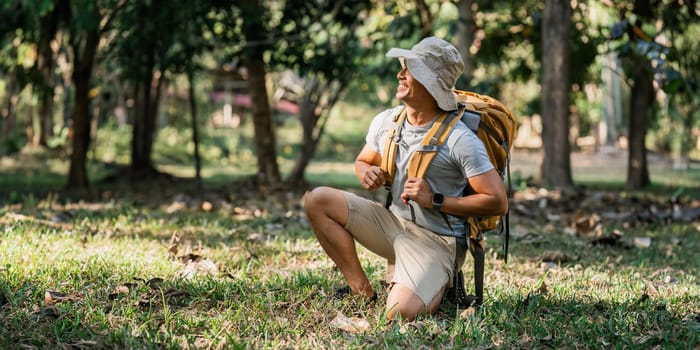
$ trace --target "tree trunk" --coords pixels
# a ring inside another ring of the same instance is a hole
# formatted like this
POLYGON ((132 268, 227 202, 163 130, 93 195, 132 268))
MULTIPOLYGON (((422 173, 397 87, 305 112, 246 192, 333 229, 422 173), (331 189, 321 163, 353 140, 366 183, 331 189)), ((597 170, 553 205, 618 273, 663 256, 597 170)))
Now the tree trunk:
POLYGON ((89 91, 90 89, 92 70, 100 36, 98 28, 85 33, 84 46, 77 42, 72 42, 74 63, 72 81, 75 88, 74 95, 75 100, 72 119, 73 123, 72 153, 67 187, 70 189, 87 189, 89 185, 87 170, 87 153, 90 141, 90 134, 91 116, 89 107, 90 101, 89 91), (83 48, 81 52, 81 45, 83 48))
POLYGON ((650 178, 648 170, 647 157, 647 153, 645 141, 647 130, 647 125, 654 98, 654 92, 651 68, 646 60, 641 57, 635 57, 634 72, 634 80, 631 92, 630 116, 628 132, 629 136, 629 151, 627 181, 626 186, 631 189, 642 189, 650 184, 650 178))
MULTIPOLYGON (((645 141, 651 109, 654 102, 654 92, 652 70, 650 62, 643 56, 633 52, 628 61, 631 65, 633 82, 630 97, 630 112, 628 129, 629 145, 628 168, 626 186, 631 189, 642 189, 650 184, 647 160, 647 153, 645 141)), ((651 5, 649 0, 634 0, 633 12, 637 18, 636 22, 631 22, 628 31, 630 44, 634 45, 642 40, 635 33, 631 26, 642 27, 643 21, 650 21, 653 17, 651 5)))
POLYGON ((36 67, 43 80, 37 89, 39 101, 39 120, 40 128, 38 142, 40 146, 47 146, 48 139, 53 135, 53 107, 54 89, 55 53, 51 46, 52 41, 55 39, 58 28, 58 21, 64 7, 61 3, 65 5, 65 1, 57 1, 52 11, 40 19, 40 34, 38 39, 37 48, 38 54, 37 56, 36 67))
POLYGON ((148 54, 148 60, 145 65, 144 70, 152 73, 143 78, 137 85, 134 95, 137 96, 137 106, 134 116, 132 135, 132 150, 131 169, 135 179, 157 173, 152 163, 152 151, 156 126, 156 118, 158 111, 158 106, 162 84, 164 79, 162 73, 158 78, 154 88, 153 86, 155 75, 155 53, 152 49, 148 54))
POLYGON ((458 0, 458 9, 459 15, 457 25, 457 35, 455 41, 455 45, 462 55, 464 66, 463 76, 466 86, 470 85, 473 75, 475 67, 473 56, 470 51, 470 49, 475 40, 476 26, 473 8, 475 4, 473 0, 458 0))
POLYGON ((622 119, 621 116, 622 111, 620 78, 616 72, 620 69, 618 57, 614 52, 606 53, 604 57, 607 66, 602 73, 602 78, 605 88, 603 119, 601 122, 600 139, 602 145, 611 146, 615 146, 619 135, 618 126, 618 121, 622 119))
POLYGON ((681 165, 680 169, 685 170, 689 168, 690 155, 689 154, 693 145, 693 123, 696 121, 692 117, 696 112, 693 108, 693 102, 690 98, 686 101, 688 108, 683 109, 682 115, 684 115, 682 124, 683 126, 681 133, 679 163, 681 165))
POLYGON ((258 172, 258 184, 262 186, 273 186, 279 184, 280 180, 280 174, 276 157, 276 139, 273 127, 272 119, 268 96, 265 83, 266 72, 262 56, 256 58, 248 58, 246 63, 249 73, 249 92, 251 96, 255 137, 255 144, 257 156, 258 172))
POLYGON ((26 137, 32 147, 37 148, 39 145, 39 133, 40 135, 39 126, 40 122, 39 120, 39 116, 35 114, 34 94, 32 90, 27 91, 29 95, 27 100, 32 102, 26 104, 26 109, 25 109, 27 124, 25 130, 26 137))
POLYGON ((299 153, 295 165, 286 181, 290 185, 303 184, 305 171, 317 149, 320 140, 325 130, 330 113, 333 107, 339 99, 342 92, 347 85, 347 81, 339 81, 323 83, 317 79, 312 79, 305 88, 305 94, 300 105, 300 118, 302 125, 303 133, 303 137, 299 153), (323 105, 319 105, 321 100, 327 101, 323 105))
POLYGON ((543 121, 542 137, 544 148, 544 153, 541 168, 541 178, 544 184, 560 188, 569 188, 573 186, 570 161, 569 122, 569 109, 570 75, 569 71, 570 55, 569 40, 571 20, 571 10, 568 0, 546 0, 543 22, 542 92, 541 112, 543 121))
POLYGON ((241 4, 243 23, 243 33, 247 41, 255 43, 246 47, 243 56, 243 63, 248 70, 248 90, 251 97, 258 170, 257 178, 259 187, 275 186, 280 183, 280 174, 276 157, 276 136, 273 128, 272 117, 266 85, 266 67, 263 56, 265 48, 260 42, 266 42, 264 22, 263 24, 265 10, 259 2, 254 0, 243 0, 241 4))
MULTIPOLYGON (((14 69, 8 73, 8 77, 6 81, 5 94, 6 99, 4 105, 2 119, 3 119, 2 128, 2 140, 8 140, 14 138, 16 121, 16 104, 19 97, 17 89, 17 77, 16 70, 14 69)), ((13 47, 13 51, 17 49, 13 47)))
POLYGON ((193 69, 189 69, 187 74, 189 86, 189 101, 191 116, 192 138, 194 146, 194 153, 195 177, 198 187, 201 187, 201 163, 199 149, 199 134, 197 113, 194 80, 194 74, 192 70, 193 69))
POLYGON ((287 180, 287 182, 291 184, 303 182, 304 172, 311 160, 317 144, 317 140, 314 140, 314 130, 320 116, 316 111, 318 100, 319 80, 314 78, 307 82, 304 91, 304 95, 299 104, 299 115, 302 126, 302 138, 299 152, 296 163, 287 180))
POLYGON ((145 146, 145 140, 146 136, 145 127, 145 121, 148 105, 146 100, 150 92, 144 90, 150 90, 150 83, 144 83, 143 80, 135 83, 134 90, 135 102, 134 109, 132 131, 131 166, 132 170, 136 171, 143 168, 148 167, 149 163, 146 155, 145 146))
POLYGON ((62 116, 62 123, 64 128, 70 127, 71 121, 73 107, 72 105, 74 101, 72 93, 73 89, 71 83, 73 68, 72 64, 70 64, 68 58, 70 55, 68 45, 64 45, 70 41, 65 38, 68 36, 60 31, 59 36, 60 43, 59 46, 59 51, 57 61, 58 67, 61 72, 60 82, 62 85, 63 90, 62 95, 62 100, 63 108, 61 112, 62 116))

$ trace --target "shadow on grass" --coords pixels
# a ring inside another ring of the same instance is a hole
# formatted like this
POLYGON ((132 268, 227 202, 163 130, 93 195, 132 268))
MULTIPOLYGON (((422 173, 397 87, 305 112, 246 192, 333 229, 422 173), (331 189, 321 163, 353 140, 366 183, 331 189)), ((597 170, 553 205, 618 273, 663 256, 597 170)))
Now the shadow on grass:
POLYGON ((452 324, 451 336, 442 343, 452 343, 456 348, 480 346, 503 348, 635 348, 691 349, 700 344, 700 315, 687 308, 694 303, 693 296, 669 299, 656 298, 643 294, 621 302, 614 302, 598 297, 581 297, 536 293, 516 296, 500 294, 494 297, 475 313, 454 316, 462 311, 449 304, 444 305, 438 318, 452 324))
MULTIPOLYGON (((539 269, 551 252, 561 252, 568 260, 555 263, 571 273, 621 274, 630 280, 629 297, 600 296, 596 288, 606 285, 577 285, 583 292, 562 290, 558 283, 548 283, 548 291, 523 292, 501 280, 491 280, 487 287, 487 299, 483 309, 473 315, 457 316, 462 312, 448 302, 432 318, 434 326, 410 328, 402 332, 398 326, 388 326, 365 335, 347 337, 342 331, 330 330, 331 334, 359 346, 424 347, 568 348, 693 348, 697 346, 699 329, 697 293, 676 294, 669 298, 640 291, 639 283, 661 281, 667 285, 679 282, 696 285, 700 269, 697 257, 697 229, 691 225, 660 224, 631 229, 620 244, 596 246, 587 239, 558 233, 538 232, 537 239, 513 239, 510 244, 510 265, 535 281, 541 274, 526 269, 539 269), (652 238, 652 245, 644 250, 629 245, 635 235, 652 238)), ((260 332, 273 330, 286 339, 323 330, 328 333, 328 315, 332 316, 339 304, 324 297, 334 289, 323 274, 336 273, 324 270, 305 277, 304 281, 296 283, 299 277, 279 278, 247 284, 232 279, 184 286, 175 281, 165 281, 165 292, 157 294, 148 287, 118 299, 116 309, 108 294, 97 295, 85 304, 73 306, 60 305, 37 314, 23 303, 39 305, 43 296, 17 286, 1 288, 12 301, 0 308, 0 317, 6 326, 0 329, 0 347, 78 347, 84 345, 128 348, 179 347, 182 341, 193 343, 210 328, 225 328, 229 345, 236 343, 260 345, 260 332), (186 326, 169 324, 165 319, 174 312, 192 317, 198 321, 186 326), (108 322, 97 328, 88 322, 89 318, 113 320, 108 322), (315 312, 314 317, 299 319, 299 308, 315 312), (216 318, 215 324, 197 320, 201 318, 216 318), (29 291, 30 297, 11 295, 15 293, 29 291), (229 319, 228 326, 218 319, 229 319), (42 336, 38 336, 31 330, 39 330, 42 336)), ((16 211, 31 218, 38 232, 58 224, 88 234, 113 237, 134 236, 167 244, 173 233, 181 232, 184 240, 201 243, 207 247, 243 247, 248 254, 245 258, 263 264, 284 253, 284 246, 264 245, 266 239, 292 240, 313 237, 309 228, 300 221, 299 193, 274 197, 244 195, 243 189, 217 186, 200 191, 189 185, 161 183, 102 188, 97 201, 81 206, 71 201, 58 199, 58 210, 39 204, 46 196, 43 186, 58 178, 51 173, 48 179, 24 184, 26 191, 15 188, 18 198, 13 202, 26 204, 16 211), (209 201, 213 207, 210 211, 202 210, 203 201, 209 201), (125 223, 126 230, 114 231, 115 223, 125 223)), ((487 277, 502 273, 492 258, 487 261, 487 277)), ((381 303, 363 311, 380 320, 383 307, 381 303)), ((502 241, 497 237, 489 242, 491 255, 498 254, 502 241)), ((662 186, 657 189, 660 195, 669 194, 675 188, 662 186)), ((230 260, 229 267, 236 268, 245 261, 230 260)), ((355 312, 342 303, 343 312, 355 312)), ((350 184, 351 176, 342 179, 350 184)), ((651 283, 648 288, 659 288, 651 283)))
POLYGON ((699 345, 700 315, 687 309, 696 303, 695 296, 689 295, 669 299, 643 294, 626 299, 612 296, 619 302, 596 296, 576 297, 555 291, 520 294, 509 291, 495 292, 479 310, 460 310, 448 301, 441 306, 436 314, 410 323, 386 323, 382 319, 384 294, 376 304, 364 305, 348 301, 339 302, 326 297, 327 279, 316 274, 305 274, 282 279, 273 279, 263 284, 252 284, 234 280, 205 280, 197 282, 164 281, 156 285, 145 283, 131 287, 130 293, 119 295, 96 295, 84 303, 63 303, 33 311, 13 302, 0 307, 3 326, 0 330, 0 348, 48 347, 167 348, 191 347, 195 344, 259 347, 297 338, 300 329, 308 337, 324 340, 320 345, 350 347, 435 348, 635 348, 692 349, 699 345), (328 323, 336 311, 364 316, 371 324, 366 333, 354 334, 339 330, 328 323), (97 327, 89 323, 99 319, 112 320, 97 327), (216 328, 223 337, 212 337, 208 329, 216 328), (175 321, 174 314, 184 318, 175 321))

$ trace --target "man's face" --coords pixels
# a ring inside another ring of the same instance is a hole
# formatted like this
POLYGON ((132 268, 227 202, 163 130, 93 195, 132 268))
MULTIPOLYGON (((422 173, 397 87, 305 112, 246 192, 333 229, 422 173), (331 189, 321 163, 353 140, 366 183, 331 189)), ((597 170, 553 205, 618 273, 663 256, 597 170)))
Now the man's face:
POLYGON ((413 103, 422 101, 427 98, 432 99, 432 97, 422 84, 417 80, 413 76, 407 68, 406 63, 404 58, 400 56, 399 60, 401 64, 401 70, 397 73, 398 85, 396 95, 397 99, 409 105, 413 103))

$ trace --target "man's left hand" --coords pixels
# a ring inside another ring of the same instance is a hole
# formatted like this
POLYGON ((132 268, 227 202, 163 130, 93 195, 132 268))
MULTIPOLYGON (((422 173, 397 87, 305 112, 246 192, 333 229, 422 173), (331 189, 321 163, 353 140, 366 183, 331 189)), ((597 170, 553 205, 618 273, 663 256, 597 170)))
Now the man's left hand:
POLYGON ((402 200, 406 204, 411 200, 416 202, 419 205, 423 207, 430 208, 432 207, 432 199, 433 193, 428 182, 421 178, 409 177, 405 184, 403 193, 401 195, 402 200))

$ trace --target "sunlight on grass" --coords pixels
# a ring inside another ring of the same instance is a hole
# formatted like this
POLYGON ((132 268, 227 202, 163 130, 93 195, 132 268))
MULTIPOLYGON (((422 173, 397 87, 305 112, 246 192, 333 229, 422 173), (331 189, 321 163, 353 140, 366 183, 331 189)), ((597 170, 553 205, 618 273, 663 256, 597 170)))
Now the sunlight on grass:
MULTIPOLYGON (((386 262, 359 246, 359 258, 380 298, 375 304, 351 298, 336 301, 331 295, 346 282, 317 242, 301 207, 301 193, 249 194, 246 189, 227 188, 197 193, 187 188, 104 190, 104 198, 98 202, 72 201, 55 193, 66 182, 68 159, 42 153, 1 159, 0 254, 0 348, 127 348, 132 349, 229 348, 545 348, 584 349, 631 348, 695 349, 700 343, 700 262, 697 258, 699 226, 697 222, 659 222, 637 226, 611 225, 600 229, 621 234, 619 245, 593 245, 591 238, 572 234, 548 221, 515 220, 508 264, 502 260, 502 237, 487 236, 485 305, 479 310, 462 310, 447 299, 435 314, 409 323, 388 322, 383 311, 387 293, 383 284, 386 262), (331 325, 338 313, 367 321, 369 327, 361 332, 348 332, 331 325), (636 248, 632 241, 639 236, 652 242, 645 248, 636 248), (551 262, 551 256, 564 256, 563 261, 551 262)), ((348 114, 335 118, 315 160, 307 168, 306 179, 312 184, 361 190, 354 174, 353 160, 369 117, 346 105, 348 114)), ((229 183, 257 172, 248 130, 209 130, 202 174, 207 184, 229 183)), ((573 154, 573 179, 579 184, 623 194, 626 162, 615 154, 573 154)), ((659 162, 650 168, 653 185, 645 194, 699 198, 700 171, 675 172, 659 162)), ((188 136, 164 129, 155 161, 159 170, 181 177, 193 177, 188 136)), ((111 170, 104 160, 127 164, 127 130, 104 130, 89 166, 91 179, 99 179, 111 170)), ((294 164, 296 128, 288 121, 281 143, 280 170, 286 175, 294 164)), ((529 176, 536 176, 539 153, 518 152, 513 160, 513 171, 521 184, 529 176)), ((465 268, 470 289, 472 262, 468 256, 465 268)))
MULTIPOLYGON (((378 303, 367 305, 354 299, 336 300, 330 297, 345 281, 313 237, 304 216, 282 210, 257 213, 252 206, 235 215, 227 208, 213 214, 187 208, 168 213, 157 207, 136 207, 116 199, 108 205, 72 204, 63 206, 38 198, 32 206, 2 208, 0 219, 0 290, 7 301, 0 309, 0 347, 14 346, 48 348, 87 344, 110 348, 238 348, 347 348, 366 347, 417 348, 421 347, 478 348, 606 348, 624 344, 632 348, 692 348, 698 345, 698 307, 700 263, 696 258, 698 226, 677 224, 628 234, 652 237, 653 245, 645 249, 593 246, 586 239, 532 227, 528 229, 543 239, 513 238, 508 264, 499 258, 501 237, 487 237, 486 300, 482 310, 460 310, 448 299, 435 314, 409 324, 387 323, 383 313, 386 293, 380 282, 384 277, 385 261, 359 246, 359 258, 380 297, 378 303), (330 325, 337 312, 367 320, 370 326, 364 333, 348 333, 330 325), (563 251, 571 261, 558 264, 545 264, 543 256, 563 251), (178 244, 173 248, 172 236, 178 233, 178 244)), ((344 165, 318 166, 319 173, 343 172, 344 165)), ((471 258, 464 265, 470 285, 471 258)))

